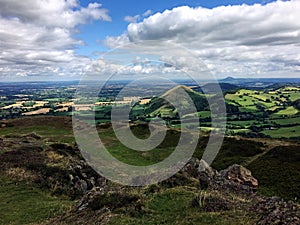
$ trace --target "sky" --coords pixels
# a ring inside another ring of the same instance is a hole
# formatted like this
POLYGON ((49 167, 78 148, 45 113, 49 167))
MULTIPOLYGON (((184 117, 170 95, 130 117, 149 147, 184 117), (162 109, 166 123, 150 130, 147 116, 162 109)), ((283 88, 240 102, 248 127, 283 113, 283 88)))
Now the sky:
POLYGON ((189 1, 175 0, 162 1, 158 0, 92 0, 0 0, 0 81, 78 80, 87 73, 100 74, 105 77, 112 73, 132 75, 140 73, 151 74, 155 72, 172 73, 179 69, 189 68, 193 62, 171 46, 176 46, 190 52, 198 60, 217 78, 223 78, 229 76, 240 78, 245 77, 300 77, 300 0, 283 1, 235 0, 189 1), (163 61, 165 66, 159 66, 148 63, 152 59, 150 55, 156 55, 153 59, 163 61), (128 67, 128 62, 133 63, 128 67), (124 51, 121 55, 119 50, 124 51), (114 54, 110 52, 119 52, 114 54))

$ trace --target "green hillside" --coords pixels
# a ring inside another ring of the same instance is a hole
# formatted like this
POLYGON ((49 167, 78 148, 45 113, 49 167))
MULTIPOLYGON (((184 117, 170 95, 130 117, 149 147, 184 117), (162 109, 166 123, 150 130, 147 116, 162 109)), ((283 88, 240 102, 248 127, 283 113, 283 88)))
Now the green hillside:
MULTIPOLYGON (((175 108, 173 104, 176 103, 179 107, 181 111, 184 115, 189 113, 191 108, 190 101, 188 97, 190 98, 196 108, 198 112, 208 110, 208 104, 207 100, 205 96, 185 86, 177 86, 167 92, 161 96, 152 98, 150 102, 144 105, 144 113, 146 117, 158 117, 175 119, 179 119, 178 113, 178 109, 175 108), (183 90, 188 96, 181 95, 183 90)), ((134 114, 134 111, 138 108, 137 106, 132 110, 134 114)))
MULTIPOLYGON (((201 184, 194 170, 180 172, 166 181, 142 188, 138 187, 134 188, 126 187, 101 179, 84 161, 72 137, 72 129, 70 117, 31 117, 5 121, 5 126, 0 127, 0 157, 2 164, 0 171, 0 190, 2 209, 0 213, 0 224, 108 224, 257 224, 262 215, 269 215, 263 208, 260 212, 260 207, 269 207, 265 202, 269 200, 259 195, 277 195, 287 200, 299 198, 300 189, 299 184, 299 144, 295 141, 283 141, 268 139, 254 139, 230 137, 225 137, 221 150, 211 166, 220 171, 235 163, 241 164, 251 169, 253 176, 259 180, 258 195, 246 194, 236 186, 226 183, 208 188, 201 184)), ((123 162, 140 166, 149 165, 161 161, 172 153, 180 137, 180 131, 169 129, 163 142, 153 150, 146 152, 134 151, 121 144, 116 137, 110 124, 103 124, 98 126, 99 136, 111 154, 123 162)), ((193 157, 201 159, 208 140, 208 136, 201 135, 193 157)), ((146 124, 134 124, 131 128, 134 134, 141 138, 146 137, 150 134, 146 124)), ((286 202, 280 200, 279 204, 283 204, 285 212, 293 213, 292 209, 295 205, 288 206, 286 202)), ((290 218, 298 220, 297 216, 291 214, 290 218)), ((216 185, 223 181, 216 179, 216 185)), ((200 114, 206 117, 208 114, 200 114)))
MULTIPOLYGON (((237 86, 232 86, 233 89, 224 93, 224 97, 227 111, 227 135, 237 135, 249 137, 295 138, 299 138, 300 122, 299 104, 300 98, 300 88, 296 86, 277 87, 276 89, 271 88, 262 90, 257 90, 241 88, 237 90, 237 86)), ((176 128, 196 126, 193 119, 195 116, 199 118, 200 125, 199 129, 205 133, 217 128, 211 127, 211 120, 210 109, 206 97, 211 98, 217 97, 213 92, 215 86, 207 83, 206 88, 212 88, 209 95, 204 95, 200 89, 194 88, 200 92, 195 91, 188 87, 184 86, 178 86, 170 90, 161 96, 152 98, 147 104, 136 104, 132 109, 130 118, 134 121, 149 121, 159 117, 163 118, 169 126, 176 128), (188 100, 191 99, 196 108, 197 112, 191 113, 191 105, 188 100), (183 90, 188 94, 189 99, 179 92, 183 90), (178 109, 178 105, 183 115, 182 118, 179 118, 178 109), (174 106, 173 102, 175 102, 177 107, 174 106)))

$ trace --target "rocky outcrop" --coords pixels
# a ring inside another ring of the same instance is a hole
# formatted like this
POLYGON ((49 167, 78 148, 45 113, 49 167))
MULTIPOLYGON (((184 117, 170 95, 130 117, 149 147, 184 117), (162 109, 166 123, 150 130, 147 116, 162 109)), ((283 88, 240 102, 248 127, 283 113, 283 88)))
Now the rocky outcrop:
POLYGON ((268 198, 262 201, 255 205, 255 209, 254 210, 261 214, 261 216, 258 222, 258 225, 270 225, 268 224, 277 225, 289 225, 287 224, 293 225, 300 224, 300 210, 298 206, 294 203, 291 201, 286 202, 282 199, 278 197, 271 197, 273 198, 268 198))
POLYGON ((299 206, 291 201, 287 202, 277 197, 270 198, 260 196, 255 193, 258 187, 258 181, 252 175, 251 171, 240 165, 233 165, 219 172, 215 170, 203 160, 192 158, 183 169, 168 179, 158 184, 143 188, 135 187, 126 187, 110 182, 95 172, 82 157, 77 147, 66 144, 50 142, 33 133, 28 135, 8 135, 0 139, 0 157, 1 165, 0 172, 12 180, 31 182, 43 188, 47 188, 52 194, 68 196, 77 201, 77 205, 70 213, 71 217, 60 218, 51 224, 55 224, 63 218, 67 224, 77 224, 73 222, 79 220, 78 224, 93 224, 96 217, 100 224, 108 221, 115 212, 133 215, 143 215, 150 212, 146 207, 151 198, 161 192, 180 190, 187 187, 191 196, 189 207, 194 207, 199 213, 210 212, 230 212, 234 211, 251 212, 256 223, 260 225, 275 224, 300 224, 300 213, 299 206))
POLYGON ((1 173, 13 180, 30 182, 44 189, 49 190, 52 194, 59 195, 66 195, 73 199, 80 198, 88 191, 98 186, 102 186, 106 183, 106 179, 102 177, 91 168, 86 161, 82 159, 80 152, 78 148, 64 143, 49 143, 41 137, 34 133, 23 135, 7 135, 3 138, 0 139, 0 151, 4 151, 0 156, 1 165, 0 172, 1 173))
POLYGON ((253 177, 251 171, 244 167, 240 165, 235 164, 235 165, 230 166, 226 169, 221 171, 218 175, 215 180, 217 185, 217 189, 223 189, 233 191, 239 193, 239 192, 244 193, 251 194, 256 192, 258 188, 258 183, 257 179, 253 177))
POLYGON ((253 177, 251 171, 244 167, 236 164, 231 166, 226 169, 219 172, 215 170, 210 166, 203 160, 195 159, 197 158, 192 158, 189 162, 183 169, 180 173, 186 172, 190 176, 195 178, 199 181, 200 189, 206 189, 208 188, 222 190, 220 189, 235 191, 240 191, 250 193, 255 193, 258 187, 258 183, 257 179, 253 177))
POLYGON ((100 210, 105 208, 109 210, 113 210, 117 208, 129 207, 134 209, 136 211, 141 211, 143 207, 142 198, 134 188, 124 188, 116 186, 112 187, 104 186, 106 187, 96 187, 86 193, 83 198, 78 201, 77 206, 78 212, 87 209, 100 210))
POLYGON ((252 175, 251 171, 244 167, 240 165, 235 164, 231 166, 224 170, 220 171, 220 176, 228 180, 241 185, 246 185, 251 187, 255 189, 258 188, 258 181, 252 175))

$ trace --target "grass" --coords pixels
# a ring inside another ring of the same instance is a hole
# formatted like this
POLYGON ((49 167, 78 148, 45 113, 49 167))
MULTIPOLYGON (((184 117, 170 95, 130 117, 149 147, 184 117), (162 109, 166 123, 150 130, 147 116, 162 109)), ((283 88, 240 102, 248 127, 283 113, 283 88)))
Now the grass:
POLYGON ((270 122, 274 122, 280 125, 287 125, 296 124, 300 124, 300 117, 296 117, 292 118, 280 119, 270 120, 270 122))
POLYGON ((56 141, 60 142, 71 143, 76 143, 73 134, 72 129, 70 125, 71 121, 67 116, 66 118, 60 117, 54 117, 56 119, 52 119, 53 117, 46 117, 40 116, 42 117, 26 117, 18 119, 13 120, 7 127, 0 129, 0 136, 8 135, 11 134, 15 134, 22 135, 34 132, 35 133, 40 136, 50 138, 56 141))
POLYGON ((273 138, 290 138, 295 137, 295 138, 300 136, 300 126, 294 126, 290 127, 282 127, 278 129, 272 130, 266 130, 262 131, 263 134, 268 135, 273 138))
MULTIPOLYGON (((135 151, 128 148, 121 144, 116 138, 111 128, 107 129, 100 130, 100 137, 103 142, 107 147, 109 152, 115 157, 121 161, 133 165, 137 165, 141 166, 150 165, 158 162, 164 159, 170 155, 173 151, 175 146, 176 146, 180 136, 180 132, 173 130, 168 131, 164 141, 156 148, 150 151, 145 152, 135 151)), ((243 145, 241 145, 241 141, 235 138, 231 138, 227 137, 229 138, 225 138, 222 146, 216 158, 213 163, 213 167, 217 169, 224 169, 231 165, 235 163, 240 163, 244 162, 251 157, 262 152, 263 145, 261 142, 252 140, 243 140, 243 145)), ((204 136, 200 136, 198 145, 195 150, 194 157, 201 158, 204 150, 206 146, 208 139, 204 136)), ((144 125, 139 125, 134 128, 133 132, 137 136, 141 138, 145 137, 145 130, 144 125)), ((239 132, 244 132, 250 130, 239 130, 239 132)))
POLYGON ((283 109, 275 113, 275 115, 294 115, 298 113, 298 110, 293 107, 294 106, 290 106, 285 109, 283 109))
POLYGON ((248 126, 253 125, 251 124, 259 122, 256 120, 246 120, 244 121, 227 121, 227 124, 241 126, 245 127, 248 126))
POLYGON ((264 101, 266 101, 270 96, 266 94, 264 94, 261 92, 258 93, 260 94, 251 94, 251 96, 257 99, 264 101))
POLYGON ((67 209, 71 207, 72 203, 69 201, 64 200, 64 201, 45 193, 38 189, 24 183, 20 183, 10 182, 4 179, 0 179, 0 197, 1 201, 0 208, 0 224, 16 224, 20 225, 22 224, 37 223, 39 222, 63 213, 67 209))
POLYGON ((178 187, 174 188, 166 189, 148 196, 147 195, 145 202, 144 213, 136 214, 132 215, 128 214, 121 214, 115 213, 109 223, 111 225, 118 225, 127 224, 138 225, 143 224, 147 225, 168 224, 211 224, 215 225, 248 224, 255 224, 255 219, 249 214, 246 215, 237 210, 214 212, 205 212, 201 210, 201 208, 192 207, 192 200, 196 197, 197 190, 189 187, 178 187))
POLYGON ((263 150, 263 144, 260 142, 250 140, 239 140, 234 138, 225 138, 222 146, 217 156, 213 162, 212 167, 218 170, 221 170, 226 168, 231 165, 236 164, 241 164, 247 160, 248 159, 262 152, 263 150), (244 143, 242 144, 241 145, 241 141, 244 143))
POLYGON ((252 131, 249 129, 228 129, 228 131, 231 131, 235 134, 242 133, 246 133, 252 131))
POLYGON ((263 156, 251 163, 248 167, 252 172, 253 176, 257 178, 260 182, 259 189, 261 193, 270 196, 275 195, 294 200, 296 197, 299 201, 300 195, 300 163, 299 165, 300 157, 299 146, 279 146, 274 148, 263 156))
MULTIPOLYGON (((201 207, 192 207, 192 202, 199 191, 193 186, 179 186, 171 188, 165 189, 163 188, 159 189, 156 193, 148 192, 142 200, 143 206, 142 211, 136 210, 129 206, 125 206, 121 209, 112 210, 112 217, 109 224, 150 224, 223 224, 255 224, 258 218, 253 218, 253 215, 237 208, 231 208, 227 211, 209 212, 204 211, 201 207)), ((50 196, 36 188, 23 183, 16 184, 5 180, 0 180, 0 197, 1 201, 0 208, 0 224, 19 224, 38 223, 43 220, 63 213, 65 209, 69 207, 72 203, 50 196)), ((250 164, 250 168, 255 176, 260 181, 260 192, 271 195, 277 194, 291 199, 298 196, 297 193, 300 193, 299 182, 299 156, 297 147, 283 148, 259 158, 250 164)), ((100 137, 113 155, 122 161, 134 165, 150 165, 167 157, 173 150, 181 133, 175 130, 169 130, 165 139, 156 149, 148 152, 142 152, 130 150, 117 141, 112 129, 109 126, 100 128, 100 137)), ((211 166, 218 170, 222 170, 235 163, 242 164, 263 151, 264 147, 263 143, 257 140, 241 139, 225 137, 221 150, 211 166)), ((132 126, 132 132, 138 137, 143 138, 147 138, 149 132, 146 124, 140 124, 132 126)), ((56 136, 51 129, 50 124, 55 128, 59 128, 60 123, 53 122, 51 123, 39 124, 39 122, 35 123, 35 127, 43 127, 44 134, 49 133, 56 136)), ((201 136, 196 150, 194 156, 200 158, 206 145, 208 137, 201 136)), ((27 129, 34 127, 31 120, 31 123, 24 126, 20 126, 19 130, 23 132, 27 129)), ((14 128, 17 133, 16 127, 3 128, 10 131, 14 128)), ((69 128, 65 127, 63 130, 68 134, 69 128)), ((41 167, 41 171, 45 171, 45 167, 41 167)), ((58 157, 56 154, 51 156, 58 157)), ((59 174, 66 174, 62 172, 59 174)))
POLYGON ((300 99, 300 92, 299 91, 297 92, 290 92, 287 94, 291 96, 288 98, 292 101, 296 101, 296 100, 300 99))
POLYGON ((209 111, 202 111, 195 113, 191 114, 187 114, 183 116, 183 118, 190 117, 188 116, 193 116, 197 115, 199 117, 203 119, 204 118, 210 118, 211 116, 211 112, 209 111))
POLYGON ((251 106, 255 104, 253 103, 258 101, 253 98, 254 97, 248 96, 242 96, 242 97, 241 99, 238 95, 235 100, 236 101, 242 106, 244 107, 247 106, 251 106))
POLYGON ((281 89, 284 91, 300 91, 300 87, 287 86, 281 89))
MULTIPOLYGON (((229 104, 234 104, 240 106, 240 111, 245 112, 257 111, 256 105, 259 105, 268 110, 273 111, 279 108, 279 104, 288 101, 286 100, 294 101, 300 98, 300 93, 297 86, 296 88, 289 87, 287 88, 282 88, 275 91, 271 91, 267 92, 257 91, 242 89, 232 94, 226 94, 225 98, 229 104), (283 95, 279 98, 274 98, 274 95, 283 95)), ((279 115, 289 115, 298 113, 293 108, 289 108, 286 110, 278 111, 279 115)))
MULTIPOLYGON (((121 144, 116 138, 111 128, 107 129, 100 130, 100 137, 103 142, 107 147, 109 152, 115 157, 121 161, 133 165, 137 165, 141 166, 150 165, 161 161, 167 157, 173 152, 174 148, 177 144, 180 134, 178 131, 172 130, 168 131, 164 141, 156 148, 150 151, 145 152, 135 151, 128 148, 121 144)), ((241 145, 241 141, 235 138, 225 138, 223 144, 219 153, 217 157, 213 163, 213 167, 217 169, 224 169, 231 165, 235 163, 241 163, 245 161, 251 157, 257 154, 261 153, 263 145, 261 142, 249 140, 243 140, 243 145, 241 145)), ((207 143, 207 137, 200 137, 199 142, 195 151, 194 156, 200 158, 201 158, 207 143)), ((140 125, 134 127, 133 133, 137 136, 141 138, 145 137, 145 130, 144 125, 140 125)), ((240 132, 245 132, 250 130, 245 130, 237 130, 240 132)))
POLYGON ((38 134, 38 135, 47 136, 57 136, 70 134, 70 131, 69 131, 65 129, 56 128, 51 126, 45 125, 32 125, 34 126, 22 127, 11 127, 5 128, 0 130, 0 135, 13 134, 17 133, 20 134, 27 134, 31 132, 34 132, 38 134))
MULTIPOLYGON (((151 165, 155 163, 159 162, 168 157, 174 150, 174 148, 177 144, 180 133, 175 131, 168 131, 164 140, 158 147, 150 151, 143 152, 130 149, 125 146, 116 139, 114 132, 110 129, 105 130, 101 130, 99 133, 100 138, 102 139, 104 143, 108 143, 107 147, 109 152, 120 161, 133 165, 142 166, 151 165)), ((149 133, 145 132, 146 128, 145 125, 134 126, 132 130, 134 134, 139 138, 147 138, 148 134, 149 133)))
POLYGON ((256 112, 257 110, 257 109, 256 105, 246 105, 243 107, 239 107, 239 110, 242 112, 256 112))

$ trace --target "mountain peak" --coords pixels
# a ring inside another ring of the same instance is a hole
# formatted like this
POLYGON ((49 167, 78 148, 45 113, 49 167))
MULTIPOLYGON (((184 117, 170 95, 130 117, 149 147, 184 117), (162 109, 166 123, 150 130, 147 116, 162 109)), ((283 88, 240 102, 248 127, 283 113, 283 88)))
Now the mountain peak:
POLYGON ((229 76, 223 79, 221 80, 226 81, 230 81, 237 80, 233 77, 229 76))
POLYGON ((196 92, 191 89, 191 88, 184 85, 179 85, 177 86, 176 86, 166 92, 162 95, 164 97, 169 95, 175 92, 179 89, 181 88, 182 89, 187 92, 196 92))

